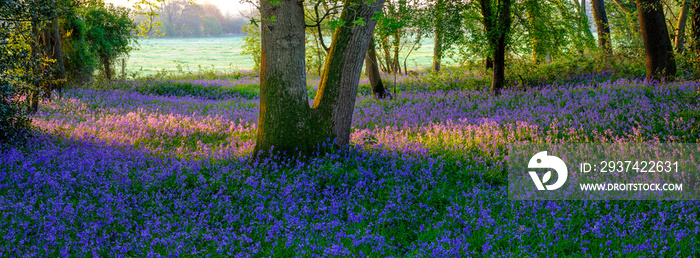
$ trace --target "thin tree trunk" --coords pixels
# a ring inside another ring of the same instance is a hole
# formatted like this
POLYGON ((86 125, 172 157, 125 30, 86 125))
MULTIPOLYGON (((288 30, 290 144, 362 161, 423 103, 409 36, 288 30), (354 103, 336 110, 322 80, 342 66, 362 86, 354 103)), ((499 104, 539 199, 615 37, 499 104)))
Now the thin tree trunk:
POLYGON ((676 72, 676 65, 673 54, 673 50, 666 25, 663 9, 661 4, 661 0, 636 0, 637 4, 641 31, 645 49, 647 72, 646 78, 658 80, 664 78, 672 78, 676 72))
MULTIPOLYGON (((696 56, 700 56, 700 0, 691 0, 691 35, 693 39, 693 46, 696 56)), ((697 67, 699 71, 700 67, 697 67)))
POLYGON ((62 81, 66 79, 65 65, 63 61, 62 54, 62 47, 60 38, 60 34, 58 20, 55 14, 51 24, 52 28, 51 42, 50 43, 52 51, 52 59, 56 60, 56 64, 57 68, 55 75, 56 79, 61 80, 61 81, 56 84, 59 94, 63 89, 63 84, 66 83, 62 81))
POLYGON ((381 79, 381 75, 377 63, 376 50, 373 38, 370 38, 370 41, 367 54, 365 58, 365 67, 372 91, 372 95, 380 99, 384 98, 388 95, 381 79))
POLYGON ((535 1, 528 1, 524 2, 529 26, 529 33, 531 41, 532 53, 532 58, 533 62, 537 63, 541 62, 544 56, 545 48, 542 43, 540 33, 546 33, 546 27, 543 31, 539 27, 542 22, 540 19, 542 15, 540 11, 541 8, 538 1, 534 0, 535 1))
POLYGON ((381 42, 382 40, 382 45, 383 49, 384 57, 387 69, 386 72, 389 73, 393 73, 394 69, 393 68, 393 63, 392 59, 390 55, 390 51, 389 44, 387 37, 382 37, 381 42))
MULTIPOLYGON (((35 80, 33 83, 34 87, 29 94, 28 103, 29 113, 33 114, 38 111, 38 104, 40 95, 42 88, 42 81, 35 78, 42 78, 43 76, 44 68, 41 62, 36 62, 35 67, 34 76, 35 80)), ((35 60, 39 60, 43 52, 40 48, 41 43, 41 35, 39 27, 39 22, 34 19, 31 24, 32 35, 35 41, 31 43, 32 54, 35 60)))
POLYGON ((372 2, 361 0, 346 0, 344 8, 340 18, 344 24, 355 24, 357 20, 363 20, 367 24, 360 26, 340 26, 335 31, 332 44, 313 106, 316 118, 314 129, 317 141, 333 139, 338 146, 345 146, 349 144, 352 119, 363 62, 367 53, 376 22, 373 18, 376 12, 381 10, 384 0, 379 0, 372 2))
MULTIPOLYGON (((51 23, 47 23, 46 27, 42 27, 40 39, 42 47, 43 47, 42 52, 44 57, 53 59, 54 55, 53 53, 54 49, 52 43, 53 32, 53 28, 51 23)), ((53 78, 56 70, 53 65, 48 65, 48 72, 52 74, 49 78, 45 83, 45 89, 43 89, 44 96, 48 99, 51 99, 54 83, 53 78)))
POLYGON ((605 7, 603 0, 591 0, 592 9, 597 29, 599 47, 604 50, 605 53, 609 55, 612 54, 611 42, 610 35, 610 29, 605 7))
POLYGON ((436 10, 435 15, 435 23, 434 30, 435 34, 434 43, 433 64, 433 68, 435 72, 439 72, 441 68, 442 48, 442 35, 443 17, 442 19, 443 13, 443 0, 437 0, 436 7, 435 5, 436 10))
POLYGON ((684 0, 682 4, 682 8, 678 20, 675 40, 674 43, 674 48, 678 54, 682 54, 684 49, 685 28, 686 28, 688 14, 689 8, 688 0, 684 0))
MULTIPOLYGON (((614 0, 614 1, 619 8, 620 9, 626 14, 624 15, 631 16, 635 14, 631 12, 636 12, 636 4, 628 4, 624 2, 621 2, 621 0, 614 0)), ((631 21, 631 26, 633 26, 640 40, 642 38, 641 33, 641 29, 638 22, 637 23, 638 19, 634 19, 634 21, 631 21)))
POLYGON ((392 61, 393 61, 392 65, 392 69, 394 73, 396 73, 401 74, 401 70, 400 63, 399 54, 400 48, 399 44, 400 36, 400 32, 397 31, 394 36, 393 49, 393 51, 394 49, 392 61))
POLYGON ((422 38, 421 34, 420 36, 419 34, 416 39, 416 42, 414 43, 406 54, 403 61, 404 71, 404 72, 407 76, 409 73, 407 66, 407 60, 410 55, 416 48, 416 47, 420 42, 422 38))
POLYGON ((313 144, 310 140, 311 128, 309 119, 310 113, 306 84, 305 61, 305 28, 303 2, 299 0, 280 0, 281 4, 273 5, 270 1, 260 0, 261 12, 261 36, 262 40, 261 51, 260 84, 260 110, 257 127, 257 135, 254 155, 268 156, 274 153, 286 153, 293 156, 299 152, 305 153, 311 150, 313 144))

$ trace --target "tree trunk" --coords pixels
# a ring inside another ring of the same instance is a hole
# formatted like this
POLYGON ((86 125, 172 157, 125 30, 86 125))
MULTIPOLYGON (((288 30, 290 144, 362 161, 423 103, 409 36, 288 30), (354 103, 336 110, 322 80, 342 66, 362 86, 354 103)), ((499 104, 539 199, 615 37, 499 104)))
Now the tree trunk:
POLYGON ((433 68, 435 72, 439 72, 441 68, 442 48, 442 35, 443 17, 442 19, 443 13, 443 0, 437 0, 435 8, 435 23, 434 30, 435 34, 434 43, 433 64, 433 68))
POLYGON ((383 49, 384 57, 387 69, 386 72, 389 73, 393 73, 393 63, 392 59, 390 55, 390 51, 389 44, 387 37, 382 37, 381 42, 382 40, 382 45, 383 49))
POLYGON ((546 33, 547 27, 541 28, 542 21, 542 17, 541 8, 539 5, 539 1, 531 0, 524 3, 528 21, 529 27, 529 36, 531 41, 532 53, 532 60, 536 63, 540 63, 543 59, 545 55, 545 47, 543 44, 540 34, 546 33))
MULTIPOLYGON (((693 39, 693 46, 696 56, 700 56, 700 0, 691 0, 691 4, 690 8, 692 9, 691 14, 691 35, 693 39)), ((700 70, 700 67, 697 68, 700 70)))
POLYGON ((674 44, 674 48, 678 54, 682 54, 684 49, 684 45, 685 29, 686 27, 689 8, 688 0, 684 0, 682 3, 682 8, 678 20, 676 34, 674 44))
POLYGON ((291 155, 310 152, 320 146, 326 140, 334 140, 336 145, 343 146, 349 143, 350 129, 362 66, 376 22, 372 18, 376 12, 381 10, 384 0, 379 0, 373 3, 360 0, 346 0, 340 18, 345 25, 336 29, 325 64, 318 91, 312 107, 309 107, 306 87, 305 66, 305 29, 303 0, 282 0, 274 5, 266 0, 260 0, 262 27, 262 57, 260 79, 260 110, 254 155, 265 156, 280 153, 291 155), (360 25, 358 21, 364 21, 365 25, 360 25))
POLYGON ((597 29, 599 47, 608 55, 612 54, 611 42, 610 35, 610 29, 605 7, 603 0, 591 0, 592 9, 597 29))
POLYGON ((433 68, 435 72, 439 72, 441 68, 442 47, 442 36, 438 29, 436 28, 434 43, 433 64, 433 68))
MULTIPOLYGON (((40 94, 42 90, 42 81, 35 78, 42 78, 44 71, 44 67, 41 62, 36 62, 33 73, 34 77, 34 82, 33 80, 34 87, 29 94, 28 99, 28 105, 29 113, 32 114, 36 113, 38 110, 38 105, 40 94)), ((42 44, 41 35, 39 27, 39 22, 35 19, 31 24, 32 35, 35 41, 31 43, 32 55, 34 56, 34 60, 39 60, 41 57, 43 51, 40 49, 42 44)))
POLYGON ((636 0, 637 4, 640 24, 643 41, 645 49, 647 72, 646 78, 658 80, 664 78, 672 78, 676 72, 676 66, 673 54, 673 48, 670 41, 663 10, 661 0, 636 0))
POLYGON ((395 73, 401 74, 401 68, 399 59, 400 43, 399 41, 401 37, 400 36, 400 32, 397 30, 393 44, 393 55, 392 62, 393 60, 392 67, 392 71, 395 73))
POLYGON ((61 44, 59 26, 56 14, 53 19, 51 24, 52 28, 52 34, 50 40, 52 59, 56 60, 56 65, 57 69, 55 73, 55 79, 62 80, 56 84, 58 92, 62 92, 64 82, 62 81, 66 79, 65 67, 62 56, 62 46, 61 44))
POLYGON ((591 31, 589 22, 587 14, 586 7, 587 5, 585 0, 582 0, 581 5, 581 14, 580 12, 581 17, 580 24, 580 28, 584 34, 584 38, 594 39, 591 31))
POLYGON ((305 62, 305 34, 304 11, 301 0, 280 0, 281 4, 273 5, 270 1, 260 0, 261 12, 261 52, 260 83, 260 110, 257 128, 257 137, 253 155, 269 156, 270 154, 285 153, 289 155, 295 155, 299 152, 307 152, 313 147, 309 137, 311 133, 310 117, 310 110, 306 85, 305 62))
POLYGON ((491 69, 493 69, 493 61, 491 56, 487 56, 484 61, 485 67, 486 70, 491 69))
POLYGON ((105 77, 108 81, 112 79, 112 75, 111 62, 110 58, 106 55, 100 55, 100 59, 101 59, 104 70, 105 77))
POLYGON ((380 99, 384 98, 388 95, 381 79, 381 75, 377 63, 376 50, 373 38, 370 38, 370 41, 367 54, 365 58, 365 67, 372 91, 372 95, 380 99))
POLYGON ((493 52, 493 76, 491 88, 491 92, 496 96, 500 95, 505 83, 505 50, 507 43, 507 39, 511 25, 511 14, 510 10, 511 0, 502 0, 496 1, 497 10, 495 13, 492 7, 491 0, 480 0, 481 10, 483 18, 483 22, 489 42, 491 48, 493 52))
POLYGON ((381 10, 384 0, 378 0, 374 2, 359 0, 346 0, 343 11, 340 18, 344 24, 356 24, 357 20, 365 21, 365 25, 341 26, 336 29, 318 90, 313 105, 317 120, 314 128, 317 141, 331 139, 339 146, 345 146, 349 144, 352 119, 363 62, 367 53, 376 22, 373 18, 376 12, 381 10))
MULTIPOLYGON (((496 44, 496 48, 494 52, 493 63, 493 78, 491 87, 491 91, 494 95, 498 96, 501 92, 504 87, 505 81, 505 46, 506 48, 505 40, 499 39, 496 44)), ((511 1, 507 0, 505 1, 511 1)))
MULTIPOLYGON (((53 30, 51 23, 47 23, 46 27, 43 27, 41 31, 40 41, 43 48, 42 51, 42 55, 47 58, 54 59, 52 42, 53 30)), ((48 80, 43 84, 45 87, 43 90, 43 95, 48 99, 52 98, 51 94, 53 90, 54 84, 53 77, 55 76, 50 76, 48 80)), ((49 65, 47 71, 48 72, 53 75, 55 74, 55 65, 49 65)))

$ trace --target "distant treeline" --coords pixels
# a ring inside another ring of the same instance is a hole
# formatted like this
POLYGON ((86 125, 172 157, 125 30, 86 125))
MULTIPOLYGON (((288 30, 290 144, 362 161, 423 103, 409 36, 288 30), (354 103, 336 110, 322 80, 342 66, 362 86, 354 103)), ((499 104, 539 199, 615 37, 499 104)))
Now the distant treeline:
MULTIPOLYGON (((229 13, 225 14, 215 5, 207 3, 201 4, 190 4, 188 0, 167 0, 162 3, 159 12, 159 18, 155 19, 162 25, 158 28, 164 37, 187 37, 214 36, 228 34, 240 34, 243 27, 249 20, 241 14, 233 14, 229 13)), ((145 18, 136 16, 135 21, 139 22, 145 18)), ((149 33, 153 36, 154 31, 149 33)))

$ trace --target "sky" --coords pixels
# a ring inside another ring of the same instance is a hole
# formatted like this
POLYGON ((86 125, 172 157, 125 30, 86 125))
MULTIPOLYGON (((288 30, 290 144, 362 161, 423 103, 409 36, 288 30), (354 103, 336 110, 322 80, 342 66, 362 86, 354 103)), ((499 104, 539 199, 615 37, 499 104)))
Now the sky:
MULTIPOLYGON (((213 4, 217 6, 221 9, 222 13, 225 14, 230 13, 235 15, 239 14, 239 11, 243 11, 248 10, 252 8, 250 4, 241 4, 239 0, 194 0, 195 3, 200 4, 209 3, 213 4)), ((131 7, 136 0, 105 0, 106 3, 112 3, 116 5, 119 5, 127 7, 131 7)))

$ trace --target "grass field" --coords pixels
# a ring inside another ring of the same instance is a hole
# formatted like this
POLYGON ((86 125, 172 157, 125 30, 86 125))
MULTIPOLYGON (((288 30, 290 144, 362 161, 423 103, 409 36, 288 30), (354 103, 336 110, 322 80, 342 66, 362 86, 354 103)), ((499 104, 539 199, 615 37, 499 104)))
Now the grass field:
POLYGON ((200 66, 204 69, 212 69, 217 71, 248 70, 252 69, 254 64, 251 57, 240 55, 243 36, 230 36, 228 37, 186 38, 168 38, 142 39, 138 41, 137 48, 131 51, 127 61, 127 72, 137 72, 143 75, 150 75, 163 70, 170 72, 174 72, 178 71, 178 65, 185 71, 198 71, 200 66))
MULTIPOLYGON (((225 72, 241 70, 251 70, 254 65, 252 58, 240 54, 244 36, 228 36, 226 37, 186 38, 159 38, 147 40, 143 39, 138 41, 137 48, 131 51, 126 63, 126 72, 130 74, 135 72, 141 75, 151 75, 164 70, 168 72, 178 72, 180 68, 185 72, 189 71, 196 72, 204 69, 225 72)), ((430 66, 432 61, 432 39, 422 40, 422 47, 412 53, 406 63, 409 68, 425 66, 430 66)), ((120 73, 120 65, 116 69, 120 73)))
MULTIPOLYGON (((254 77, 225 78, 214 80, 119 81, 99 88, 68 89, 63 98, 43 102, 32 123, 42 132, 24 144, 16 144, 0 151, 0 231, 5 232, 0 243, 0 257, 57 256, 158 257, 164 256, 231 257, 491 257, 573 256, 594 257, 697 257, 700 243, 700 201, 509 201, 502 173, 504 166, 503 147, 514 142, 698 142, 697 118, 688 114, 699 111, 698 82, 679 82, 655 85, 628 79, 572 85, 553 85, 524 92, 508 90, 497 98, 480 89, 469 89, 459 77, 440 81, 417 78, 431 85, 403 84, 396 98, 378 101, 365 93, 358 98, 353 119, 352 148, 303 159, 247 160, 253 147, 258 111, 257 81, 254 77)), ((455 76, 471 77, 464 72, 454 72, 455 76)), ((607 80, 603 77, 590 78, 590 82, 607 80)))

